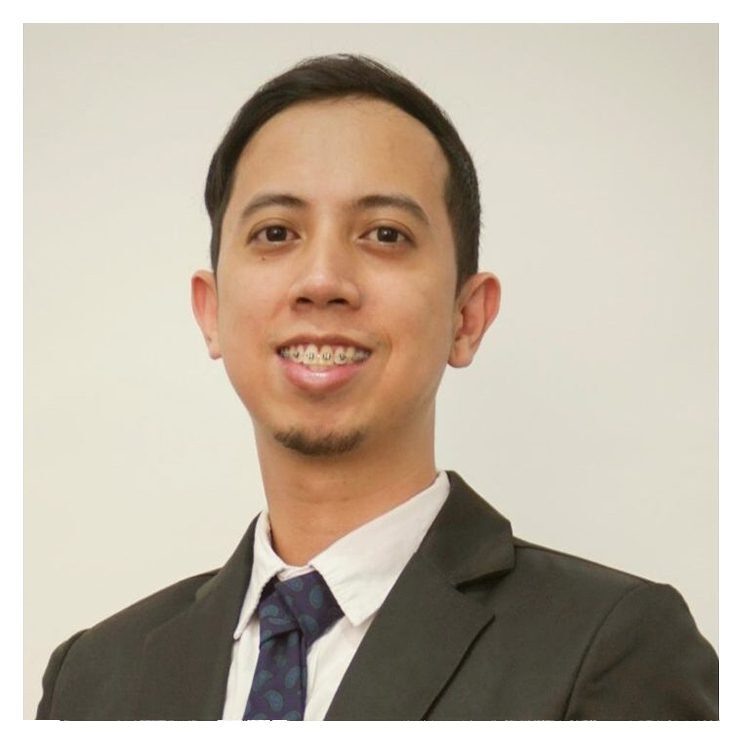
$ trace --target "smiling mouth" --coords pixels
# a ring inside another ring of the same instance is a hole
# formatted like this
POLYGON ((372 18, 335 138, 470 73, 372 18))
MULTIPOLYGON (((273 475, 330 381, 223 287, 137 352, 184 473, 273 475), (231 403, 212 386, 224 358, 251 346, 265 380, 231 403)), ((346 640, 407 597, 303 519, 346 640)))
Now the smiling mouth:
POLYGON ((326 345, 318 346, 314 344, 297 344, 278 348, 278 353, 281 357, 291 362, 307 367, 313 371, 323 371, 335 367, 362 363, 370 357, 370 351, 350 345, 326 345))

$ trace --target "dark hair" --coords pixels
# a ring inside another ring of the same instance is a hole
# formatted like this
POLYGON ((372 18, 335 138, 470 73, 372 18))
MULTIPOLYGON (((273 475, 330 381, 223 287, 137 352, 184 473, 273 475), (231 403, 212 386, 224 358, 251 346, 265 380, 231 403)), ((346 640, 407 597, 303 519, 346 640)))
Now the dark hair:
POLYGON ((223 216, 230 198, 237 163, 245 146, 258 129, 276 114, 297 103, 350 96, 360 96, 386 101, 398 107, 425 125, 437 139, 448 161, 449 169, 444 196, 456 244, 457 291, 468 277, 477 272, 480 223, 480 208, 478 182, 472 159, 447 115, 430 97, 408 80, 375 60, 364 56, 339 54, 307 59, 261 86, 238 112, 212 158, 206 182, 205 200, 212 227, 211 250, 212 269, 216 272, 219 256, 223 216))

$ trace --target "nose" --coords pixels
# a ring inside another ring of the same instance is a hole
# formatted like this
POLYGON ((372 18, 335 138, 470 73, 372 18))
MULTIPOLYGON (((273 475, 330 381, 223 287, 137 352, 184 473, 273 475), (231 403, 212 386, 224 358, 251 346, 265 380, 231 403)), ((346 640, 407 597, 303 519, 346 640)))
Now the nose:
POLYGON ((358 284, 354 262, 353 249, 346 241, 328 237, 305 244, 297 269, 297 276, 290 289, 290 299, 292 307, 296 309, 342 307, 357 309, 361 302, 361 292, 358 284))

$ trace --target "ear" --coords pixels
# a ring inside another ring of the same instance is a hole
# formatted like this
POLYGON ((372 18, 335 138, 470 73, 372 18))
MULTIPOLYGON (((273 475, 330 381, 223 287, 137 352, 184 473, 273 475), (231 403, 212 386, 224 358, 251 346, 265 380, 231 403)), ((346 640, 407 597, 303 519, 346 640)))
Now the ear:
POLYGON ((204 336, 209 354, 212 359, 217 359, 221 357, 218 330, 218 300, 215 276, 211 271, 201 270, 194 274, 191 281, 191 291, 192 309, 196 320, 204 336))
POLYGON ((499 310, 501 290, 499 280, 492 273, 479 273, 470 277, 460 290, 456 303, 455 332, 448 362, 452 367, 466 367, 471 363, 487 329, 497 316, 499 310))

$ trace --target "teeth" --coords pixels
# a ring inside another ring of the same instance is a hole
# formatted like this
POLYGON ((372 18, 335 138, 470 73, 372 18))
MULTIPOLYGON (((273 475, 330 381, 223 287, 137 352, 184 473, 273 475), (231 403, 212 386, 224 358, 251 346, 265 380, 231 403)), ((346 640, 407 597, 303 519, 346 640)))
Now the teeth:
POLYGON ((324 366, 328 366, 334 363, 334 354, 333 350, 329 345, 325 345, 320 349, 319 354, 319 364, 324 366))
POLYGON ((313 344, 283 347, 279 351, 280 355, 295 362, 310 366, 322 366, 345 365, 351 363, 363 361, 369 357, 370 352, 350 346, 338 346, 324 345, 320 348, 313 344))
POLYGON ((313 344, 310 344, 305 347, 303 356, 300 362, 306 365, 312 365, 317 363, 318 355, 318 350, 317 346, 313 344))

